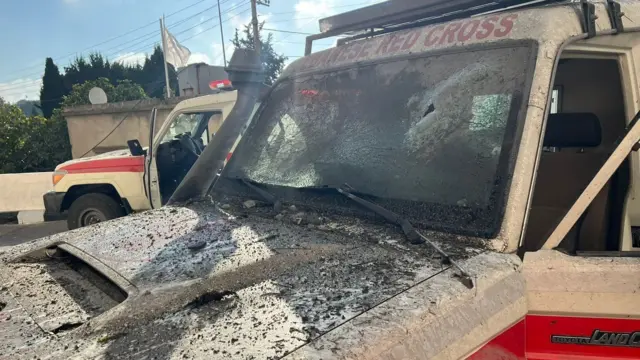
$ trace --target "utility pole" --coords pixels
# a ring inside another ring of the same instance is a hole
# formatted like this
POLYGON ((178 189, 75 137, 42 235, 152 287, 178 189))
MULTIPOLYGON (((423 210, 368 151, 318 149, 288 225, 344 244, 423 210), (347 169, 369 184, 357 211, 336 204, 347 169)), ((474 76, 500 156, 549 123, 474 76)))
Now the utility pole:
POLYGON ((256 54, 257 54, 258 59, 260 59, 260 54, 261 46, 260 42, 258 25, 257 12, 257 0, 251 0, 252 19, 253 29, 254 45, 256 54))
POLYGON ((221 40, 223 56, 223 63, 225 67, 227 64, 226 60, 225 47, 224 35, 223 30, 220 5, 220 0, 217 0, 217 4, 219 16, 219 24, 221 35, 221 40))

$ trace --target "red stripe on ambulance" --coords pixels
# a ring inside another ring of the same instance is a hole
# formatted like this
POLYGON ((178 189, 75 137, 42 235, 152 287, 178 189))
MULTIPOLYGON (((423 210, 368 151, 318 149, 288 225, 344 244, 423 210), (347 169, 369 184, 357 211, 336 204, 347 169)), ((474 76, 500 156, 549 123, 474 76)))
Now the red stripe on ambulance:
POLYGON ((111 159, 108 158, 104 159, 99 159, 74 163, 59 168, 58 170, 64 170, 71 174, 84 173, 133 172, 144 172, 144 157, 140 156, 132 157, 127 157, 111 159))
POLYGON ((490 341, 466 359, 470 360, 595 360, 640 359, 640 319, 625 319, 527 315, 526 317, 490 341))

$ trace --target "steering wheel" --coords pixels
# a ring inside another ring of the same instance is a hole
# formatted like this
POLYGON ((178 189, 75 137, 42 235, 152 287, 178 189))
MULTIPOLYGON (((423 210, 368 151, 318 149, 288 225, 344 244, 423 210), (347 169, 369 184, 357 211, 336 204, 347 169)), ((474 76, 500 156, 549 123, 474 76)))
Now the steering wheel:
POLYGON ((179 141, 180 145, 181 143, 182 148, 198 157, 202 152, 202 151, 196 142, 191 136, 192 135, 188 132, 180 134, 179 134, 174 137, 179 141))

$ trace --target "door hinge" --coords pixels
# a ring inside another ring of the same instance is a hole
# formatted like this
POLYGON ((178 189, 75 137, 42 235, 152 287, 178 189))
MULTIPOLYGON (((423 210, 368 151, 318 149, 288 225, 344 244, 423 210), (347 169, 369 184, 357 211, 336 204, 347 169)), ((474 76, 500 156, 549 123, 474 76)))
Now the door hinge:
POLYGON ((621 6, 617 1, 611 0, 607 0, 607 7, 608 13, 611 23, 613 29, 616 29, 616 33, 620 33, 624 32, 624 27, 623 23, 622 18, 624 14, 621 10, 621 6))

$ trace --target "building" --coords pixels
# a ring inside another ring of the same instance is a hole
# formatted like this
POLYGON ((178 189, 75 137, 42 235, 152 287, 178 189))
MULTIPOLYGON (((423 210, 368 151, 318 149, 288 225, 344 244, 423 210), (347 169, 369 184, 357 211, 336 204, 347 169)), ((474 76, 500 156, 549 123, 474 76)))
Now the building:
POLYGON ((196 64, 191 64, 178 70, 177 77, 178 77, 179 93, 180 96, 198 96, 210 94, 218 91, 211 89, 209 85, 211 81, 228 79, 228 75, 222 66, 212 66, 205 63, 198 63, 196 64))

